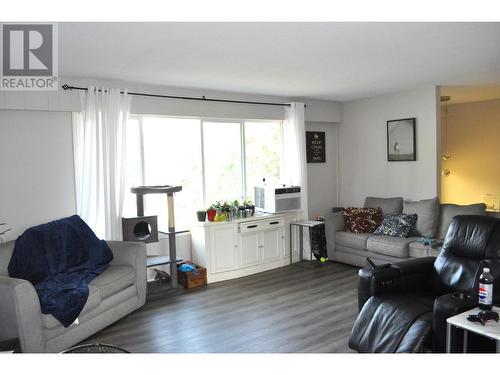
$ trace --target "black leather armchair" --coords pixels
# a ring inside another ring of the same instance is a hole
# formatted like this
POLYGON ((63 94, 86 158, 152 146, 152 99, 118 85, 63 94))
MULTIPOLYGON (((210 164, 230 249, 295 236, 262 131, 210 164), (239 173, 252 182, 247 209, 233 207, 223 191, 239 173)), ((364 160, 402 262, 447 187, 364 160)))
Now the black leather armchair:
MULTIPOLYGON (((478 279, 484 267, 489 267, 494 280, 494 302, 500 302, 500 219, 486 216, 456 216, 451 222, 439 256, 414 259, 393 264, 385 269, 364 268, 359 271, 358 298, 360 313, 355 323, 349 342, 350 347, 361 352, 416 352, 428 350, 444 352, 446 342, 446 319, 452 316, 477 306, 478 296, 478 279)), ((452 331, 453 341, 459 346, 461 338, 458 332, 452 331)))

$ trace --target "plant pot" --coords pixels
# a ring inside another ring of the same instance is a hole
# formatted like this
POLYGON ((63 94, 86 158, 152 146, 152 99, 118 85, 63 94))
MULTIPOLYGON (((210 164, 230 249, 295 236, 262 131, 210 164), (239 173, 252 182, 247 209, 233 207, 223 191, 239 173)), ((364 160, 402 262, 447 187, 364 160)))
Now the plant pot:
POLYGON ((253 216, 255 213, 255 205, 248 205, 247 204, 246 209, 250 211, 250 216, 253 216))
POLYGON ((210 209, 207 211, 208 221, 213 222, 216 214, 216 210, 212 209, 210 209))
POLYGON ((247 213, 245 207, 239 207, 238 210, 238 218, 245 218, 247 217, 247 213))
POLYGON ((227 219, 226 213, 219 210, 217 210, 216 215, 215 213, 214 220, 215 222, 219 222, 226 221, 227 219))
POLYGON ((207 221, 206 220, 207 212, 205 211, 198 211, 197 213, 197 217, 198 221, 203 222, 207 221))

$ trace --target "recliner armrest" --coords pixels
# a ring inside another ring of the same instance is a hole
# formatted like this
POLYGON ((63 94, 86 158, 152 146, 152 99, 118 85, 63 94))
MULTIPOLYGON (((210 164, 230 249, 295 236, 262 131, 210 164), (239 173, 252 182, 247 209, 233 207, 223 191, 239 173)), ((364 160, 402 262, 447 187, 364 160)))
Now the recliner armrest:
MULTIPOLYGON (((478 294, 468 291, 464 291, 462 292, 456 292, 443 295, 435 299, 434 303, 433 316, 434 344, 434 350, 441 352, 445 352, 446 338, 446 320, 450 317, 462 313, 475 307, 478 305, 478 294)), ((451 341, 457 344, 461 340, 456 338, 451 341)), ((452 348, 452 353, 458 349, 452 348)), ((456 335, 456 332, 451 334, 456 335)))
POLYGON ((421 258, 416 258, 399 262, 393 263, 392 267, 398 268, 401 272, 402 275, 410 275, 423 272, 426 273, 431 271, 433 267, 436 257, 423 257, 421 258))
POLYGON ((358 308, 361 310, 366 301, 372 296, 378 294, 387 292, 416 290, 423 289, 428 286, 429 276, 433 269, 435 257, 426 257, 424 258, 418 258, 399 262, 392 264, 389 268, 381 269, 364 268, 359 270, 358 287, 358 308))

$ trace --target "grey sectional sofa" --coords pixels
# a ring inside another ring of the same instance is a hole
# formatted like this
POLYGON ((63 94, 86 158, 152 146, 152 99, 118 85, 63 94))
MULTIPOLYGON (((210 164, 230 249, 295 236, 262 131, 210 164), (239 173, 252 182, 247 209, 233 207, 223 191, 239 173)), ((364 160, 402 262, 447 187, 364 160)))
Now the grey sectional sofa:
POLYGON ((15 242, 11 241, 0 245, 0 341, 18 338, 23 352, 59 352, 74 345, 144 305, 146 296, 146 248, 143 243, 107 241, 113 253, 113 259, 106 271, 91 281, 88 299, 78 319, 78 324, 74 323, 66 328, 51 315, 42 314, 38 296, 32 284, 25 280, 9 277, 7 268, 13 251, 15 242))
POLYGON ((416 202, 404 202, 402 197, 388 198, 382 198, 366 197, 364 207, 381 207, 384 216, 403 212, 412 213, 417 213, 418 217, 416 228, 408 238, 400 238, 363 233, 357 234, 346 231, 344 225, 344 219, 341 212, 330 213, 325 219, 325 228, 327 240, 328 259, 362 267, 367 265, 366 258, 369 257, 377 263, 383 263, 399 261, 404 259, 431 256, 437 256, 440 249, 427 246, 416 240, 424 234, 439 239, 443 239, 453 217, 457 215, 484 215, 486 207, 483 203, 462 206, 453 204, 439 204, 438 198, 416 202))

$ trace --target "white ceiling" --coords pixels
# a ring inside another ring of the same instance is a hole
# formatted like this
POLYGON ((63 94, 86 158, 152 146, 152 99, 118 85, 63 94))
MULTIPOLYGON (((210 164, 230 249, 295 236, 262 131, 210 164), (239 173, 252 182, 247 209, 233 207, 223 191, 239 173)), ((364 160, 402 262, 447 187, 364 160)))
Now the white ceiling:
POLYGON ((247 93, 344 101, 418 87, 426 84, 447 85, 483 85, 500 84, 500 23, 61 23, 59 27, 60 51, 60 76, 115 79, 148 84, 229 91, 247 93))

